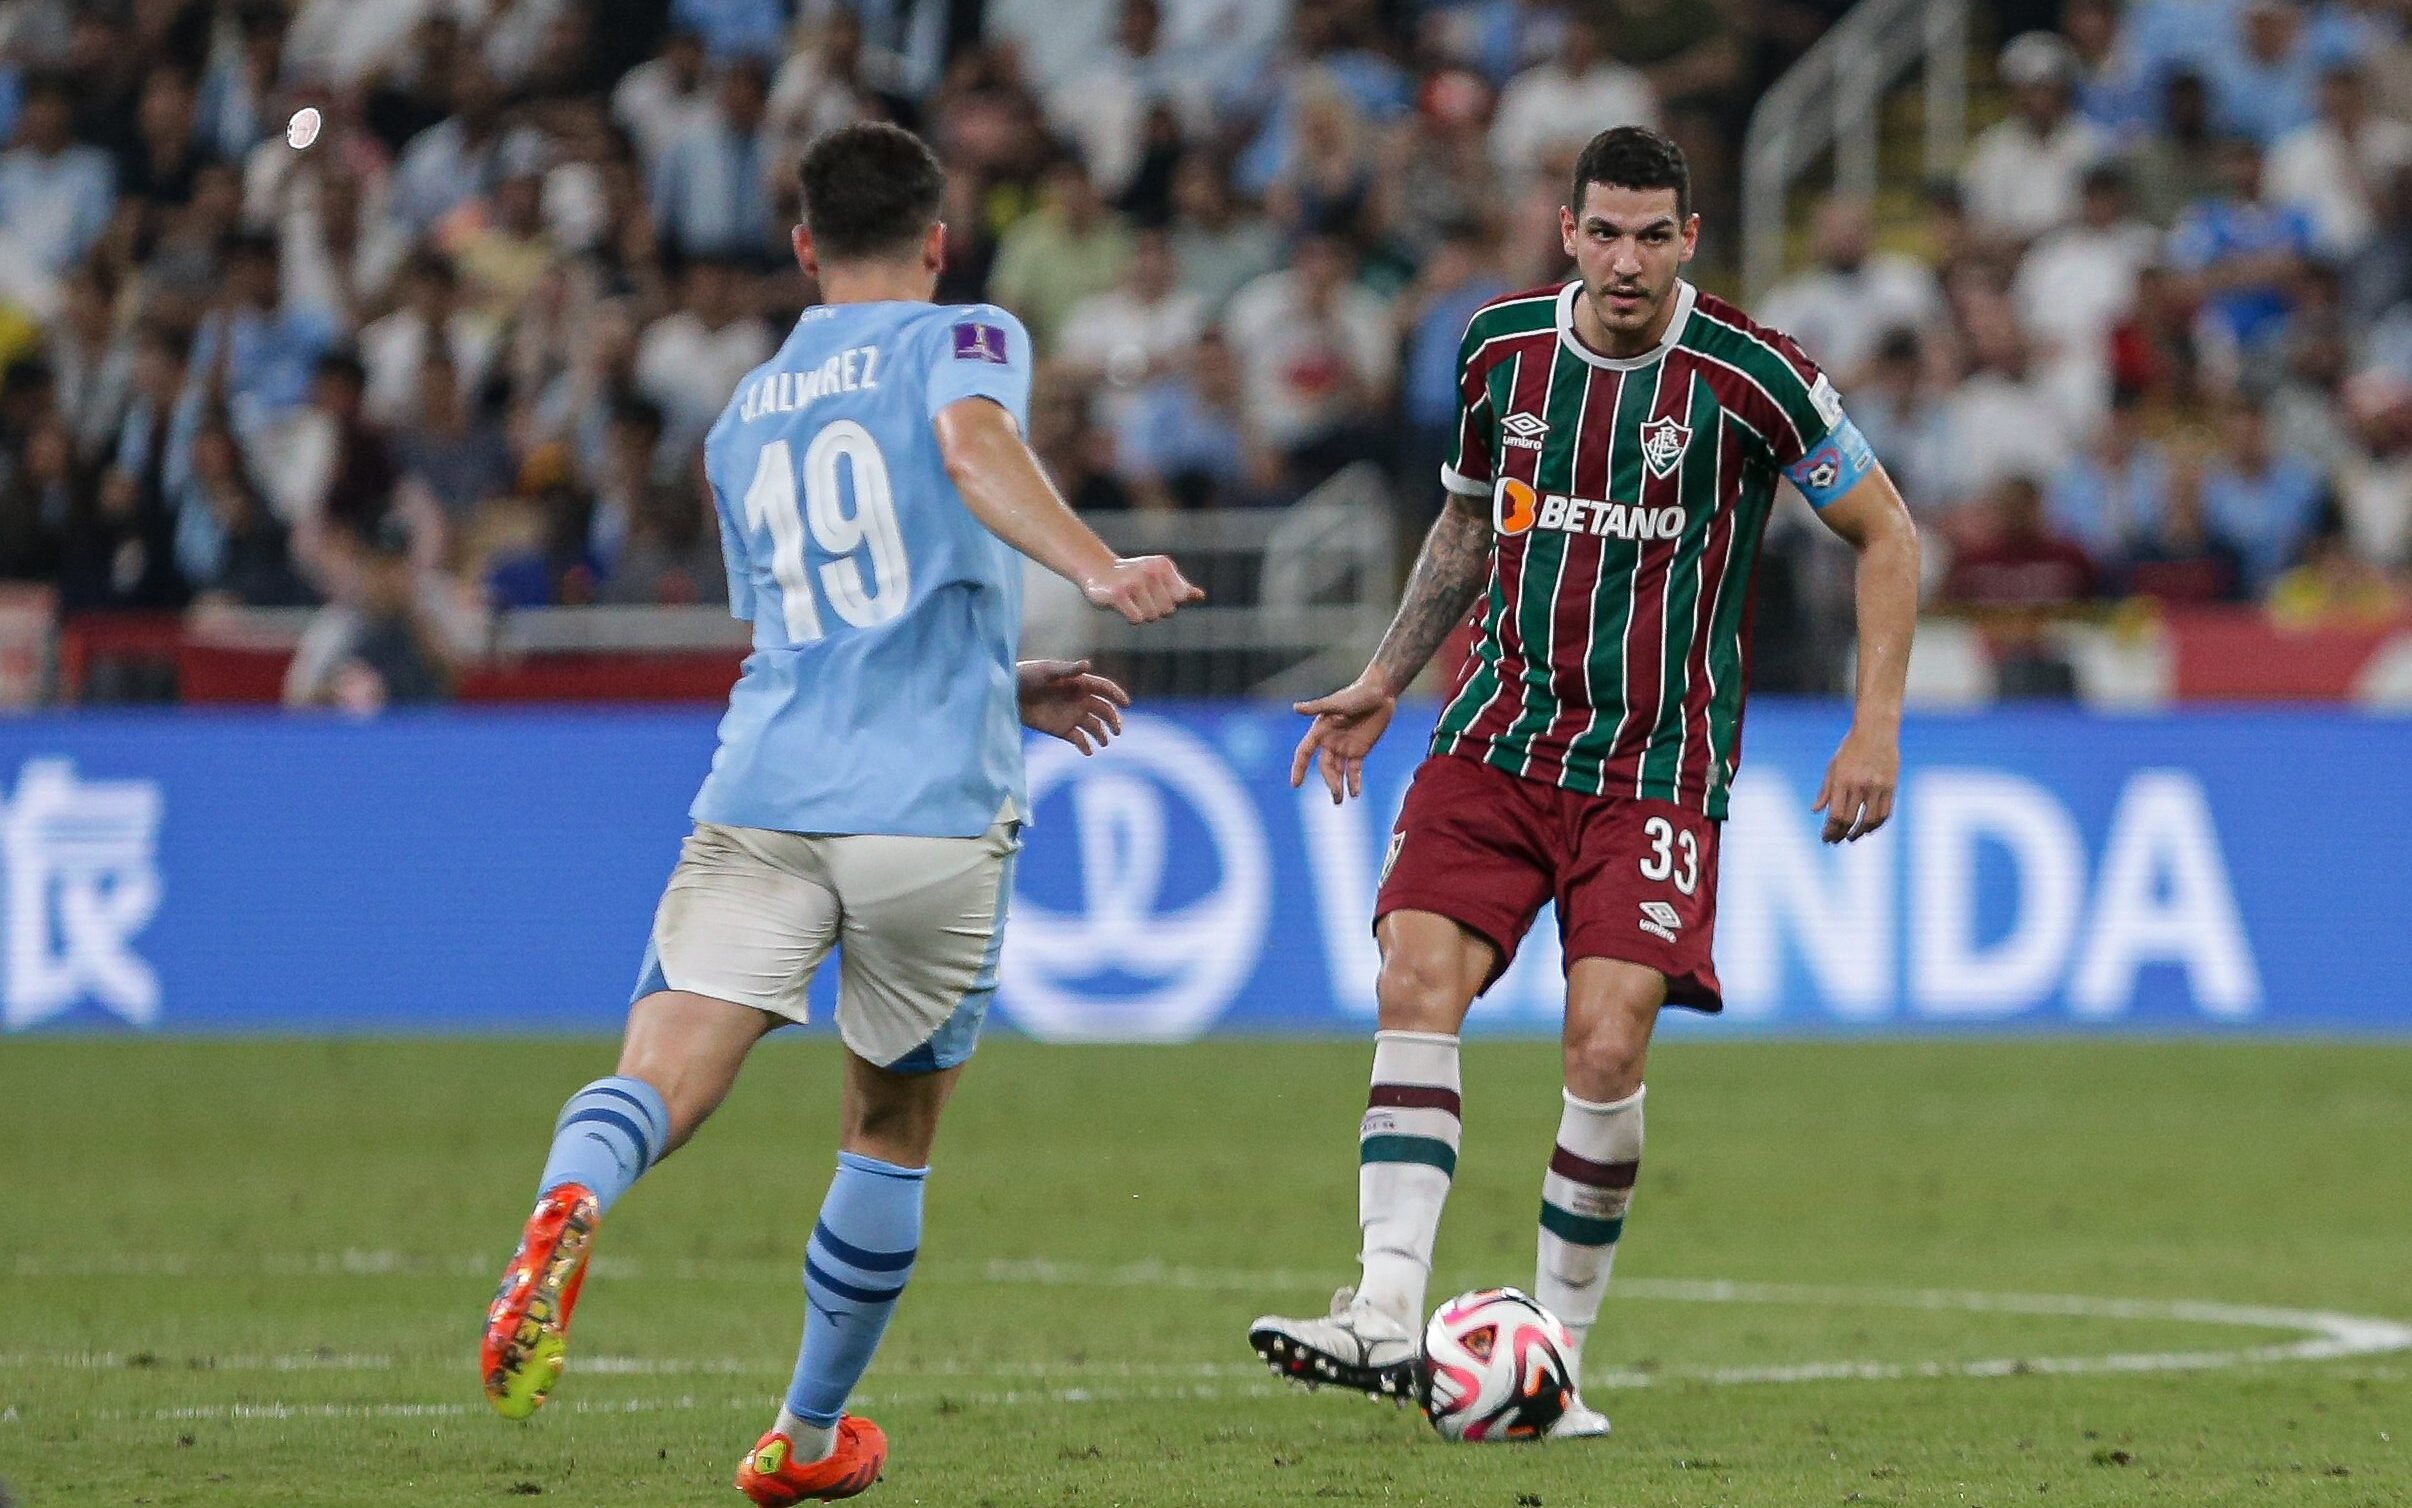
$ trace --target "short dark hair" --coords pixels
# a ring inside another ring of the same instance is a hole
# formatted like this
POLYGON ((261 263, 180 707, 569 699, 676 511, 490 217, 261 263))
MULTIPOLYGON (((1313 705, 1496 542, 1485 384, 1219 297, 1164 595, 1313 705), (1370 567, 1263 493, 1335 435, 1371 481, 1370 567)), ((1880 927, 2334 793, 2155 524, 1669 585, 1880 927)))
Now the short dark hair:
POLYGON ((807 151, 798 169, 806 225, 824 258, 838 260, 876 259, 904 254, 938 217, 945 180, 938 160, 921 138, 891 123, 873 122, 846 126, 828 134, 807 151))
POLYGON ((1619 126, 1599 133, 1586 144, 1576 163, 1568 207, 1579 214, 1588 185, 1596 184, 1635 190, 1673 189, 1678 220, 1687 220, 1691 213, 1689 170, 1683 151, 1670 137, 1641 126, 1619 126))

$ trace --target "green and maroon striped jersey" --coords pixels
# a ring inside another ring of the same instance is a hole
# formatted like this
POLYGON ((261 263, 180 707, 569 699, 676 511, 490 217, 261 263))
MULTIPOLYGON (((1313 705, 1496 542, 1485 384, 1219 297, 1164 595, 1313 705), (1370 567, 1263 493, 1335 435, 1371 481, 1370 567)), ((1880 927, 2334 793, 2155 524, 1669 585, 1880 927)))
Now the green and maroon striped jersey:
POLYGON ((1460 353, 1460 428, 1442 481, 1454 493, 1491 499, 1496 548, 1473 651, 1435 729, 1433 752, 1478 758, 1516 775, 1574 790, 1668 800, 1722 819, 1738 758, 1749 649, 1749 585, 1781 469, 1797 462, 1842 420, 1830 383, 1795 343, 1684 282, 1660 346, 1636 358, 1607 358, 1581 344, 1572 327, 1579 282, 1495 299, 1472 317, 1460 353))

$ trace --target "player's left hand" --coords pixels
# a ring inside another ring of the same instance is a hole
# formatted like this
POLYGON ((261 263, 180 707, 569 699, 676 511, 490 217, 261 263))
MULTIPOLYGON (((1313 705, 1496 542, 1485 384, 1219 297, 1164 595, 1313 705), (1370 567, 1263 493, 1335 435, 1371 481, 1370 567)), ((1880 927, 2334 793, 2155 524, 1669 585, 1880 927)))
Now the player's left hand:
POLYGON ((1899 778, 1898 738, 1868 731, 1855 723, 1831 762, 1812 810, 1827 813, 1821 838, 1828 844, 1857 840, 1880 828, 1891 814, 1899 778))
POLYGON ((1089 661, 1030 660, 1017 665, 1020 717, 1025 726, 1073 744, 1084 755, 1092 754, 1122 732, 1121 709, 1130 706, 1130 695, 1111 678, 1092 673, 1089 661))

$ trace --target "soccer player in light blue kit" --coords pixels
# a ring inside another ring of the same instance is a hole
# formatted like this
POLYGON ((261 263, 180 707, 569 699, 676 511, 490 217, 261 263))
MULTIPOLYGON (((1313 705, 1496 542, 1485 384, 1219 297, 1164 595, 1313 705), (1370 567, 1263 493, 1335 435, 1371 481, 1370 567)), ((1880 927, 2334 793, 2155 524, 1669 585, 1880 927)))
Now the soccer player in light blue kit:
POLYGON ((1024 442, 1031 350, 1020 323, 997 307, 931 304, 943 253, 940 167, 921 141, 896 127, 865 124, 825 136, 800 166, 806 223, 793 233, 798 261, 823 292, 779 352, 742 382, 705 442, 735 614, 754 623, 754 639, 646 950, 616 1073, 572 1095, 558 1119, 537 1202, 489 1314, 481 1358, 488 1398, 508 1418, 531 1414, 559 1379, 570 1318, 601 1216, 642 1173, 689 1137, 724 1097, 750 1048, 774 1027, 806 1019, 806 986, 833 947, 844 953, 836 1022, 845 1048, 839 1164, 807 1247, 805 1335, 785 1407, 739 1467, 735 1485, 759 1505, 849 1497, 872 1485, 888 1451, 878 1426, 843 1412, 914 1266, 934 1130, 992 998, 1018 830, 1025 815, 1020 725, 1093 749, 1118 730, 1122 690, 1077 662, 1016 663, 1022 554, 1079 584, 1092 603, 1142 624, 1203 596, 1162 556, 1120 559, 1064 505, 1024 442))

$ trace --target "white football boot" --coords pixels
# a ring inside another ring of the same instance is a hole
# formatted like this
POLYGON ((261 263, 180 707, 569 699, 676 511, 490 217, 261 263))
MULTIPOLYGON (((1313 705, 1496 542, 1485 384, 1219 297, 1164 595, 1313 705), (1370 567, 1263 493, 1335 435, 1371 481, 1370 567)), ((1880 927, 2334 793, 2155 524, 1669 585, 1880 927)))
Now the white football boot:
POLYGON ((1611 1426, 1607 1417, 1589 1406, 1581 1399, 1579 1389, 1582 1372, 1582 1343, 1577 1341, 1567 1359, 1571 1378, 1576 1386, 1575 1395, 1560 1418, 1546 1433, 1545 1438, 1562 1440, 1604 1437, 1610 1433, 1611 1426))
POLYGON ((1584 1403, 1578 1392, 1563 1415, 1547 1432, 1545 1438, 1557 1440, 1606 1437, 1612 1428, 1607 1417, 1584 1403))
POLYGON ((1312 1318, 1259 1317, 1249 1328, 1250 1344, 1274 1372, 1313 1387, 1329 1384, 1404 1403, 1416 1398, 1419 1338, 1414 1330, 1392 1315, 1358 1299, 1354 1288, 1343 1287, 1335 1293, 1329 1316, 1312 1318))

